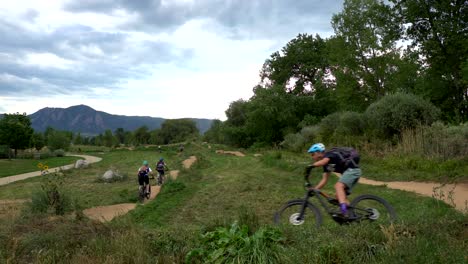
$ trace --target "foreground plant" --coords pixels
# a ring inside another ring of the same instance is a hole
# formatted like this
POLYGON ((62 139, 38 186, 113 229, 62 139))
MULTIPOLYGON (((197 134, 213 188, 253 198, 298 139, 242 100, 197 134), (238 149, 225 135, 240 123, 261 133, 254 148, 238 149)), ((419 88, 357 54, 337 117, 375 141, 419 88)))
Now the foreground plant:
POLYGON ((263 227, 249 237, 249 227, 245 225, 239 226, 236 221, 228 228, 224 227, 220 227, 213 231, 202 235, 201 247, 193 250, 186 255, 186 263, 278 263, 279 257, 277 253, 279 248, 284 239, 280 231, 270 227, 263 227))

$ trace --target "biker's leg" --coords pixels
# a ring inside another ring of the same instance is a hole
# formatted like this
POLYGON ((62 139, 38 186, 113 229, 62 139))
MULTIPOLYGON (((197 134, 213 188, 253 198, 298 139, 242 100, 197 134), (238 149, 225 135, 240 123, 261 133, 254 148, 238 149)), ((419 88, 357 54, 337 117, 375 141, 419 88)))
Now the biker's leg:
POLYGON ((146 193, 149 193, 149 176, 148 176, 143 180, 145 180, 146 186, 146 193))
POLYGON ((335 187, 337 198, 340 204, 340 208, 342 213, 345 214, 347 213, 347 206, 349 203, 346 198, 348 192, 350 193, 352 189, 359 179, 361 175, 361 169, 359 168, 348 168, 343 174, 335 185, 335 187))

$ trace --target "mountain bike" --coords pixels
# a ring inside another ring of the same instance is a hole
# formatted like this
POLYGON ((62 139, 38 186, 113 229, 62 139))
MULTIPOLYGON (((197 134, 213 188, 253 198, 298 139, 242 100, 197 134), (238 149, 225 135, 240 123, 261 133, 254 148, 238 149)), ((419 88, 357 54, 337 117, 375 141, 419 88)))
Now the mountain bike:
POLYGON ((140 202, 144 202, 145 198, 148 199, 150 198, 151 190, 151 186, 152 185, 148 184, 148 192, 146 192, 146 187, 147 185, 144 181, 143 185, 139 185, 138 193, 138 197, 140 202))
POLYGON ((277 224, 295 225, 293 226, 304 225, 318 228, 322 224, 323 218, 322 214, 318 206, 310 201, 310 197, 318 200, 319 204, 333 220, 339 224, 349 224, 355 222, 359 223, 364 221, 375 222, 381 224, 389 224, 395 221, 397 217, 396 213, 392 206, 384 199, 375 195, 367 194, 360 195, 352 200, 348 207, 348 215, 343 215, 340 210, 338 200, 330 196, 318 189, 312 188, 309 178, 312 167, 308 166, 304 175, 306 191, 304 198, 290 200, 277 211, 274 216, 274 222, 277 224))
POLYGON ((157 181, 157 185, 161 186, 165 181, 165 173, 160 173, 158 170, 157 181))

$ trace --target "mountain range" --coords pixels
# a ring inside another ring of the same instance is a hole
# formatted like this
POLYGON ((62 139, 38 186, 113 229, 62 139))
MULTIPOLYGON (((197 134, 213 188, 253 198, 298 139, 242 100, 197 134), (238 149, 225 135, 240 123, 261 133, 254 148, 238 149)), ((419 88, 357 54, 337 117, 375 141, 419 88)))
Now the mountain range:
MULTIPOLYGON (((77 105, 66 108, 52 108, 46 107, 30 115, 29 116, 34 130, 42 132, 49 126, 57 130, 63 130, 75 132, 79 132, 83 135, 96 135, 102 133, 109 128, 113 132, 118 128, 122 128, 127 131, 132 131, 142 126, 146 126, 151 130, 160 128, 162 123, 167 119, 158 117, 140 116, 135 116, 115 115, 96 110, 86 105, 77 105)), ((196 123, 197 127, 202 134, 210 128, 213 119, 206 119, 188 118, 196 123)))

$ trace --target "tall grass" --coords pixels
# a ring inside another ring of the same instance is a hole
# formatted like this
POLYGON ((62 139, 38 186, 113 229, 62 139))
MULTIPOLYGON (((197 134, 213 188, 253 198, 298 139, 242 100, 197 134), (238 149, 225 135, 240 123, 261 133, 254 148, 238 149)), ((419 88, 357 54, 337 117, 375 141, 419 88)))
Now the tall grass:
POLYGON ((468 156, 468 123, 458 126, 447 127, 440 123, 436 123, 431 126, 422 126, 411 129, 404 130, 401 135, 400 141, 397 148, 397 151, 401 151, 405 153, 418 154, 428 157, 432 157, 441 158, 445 160, 452 158, 460 158, 468 156))

